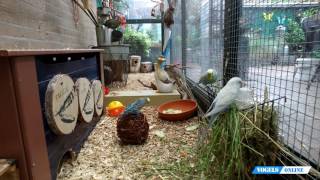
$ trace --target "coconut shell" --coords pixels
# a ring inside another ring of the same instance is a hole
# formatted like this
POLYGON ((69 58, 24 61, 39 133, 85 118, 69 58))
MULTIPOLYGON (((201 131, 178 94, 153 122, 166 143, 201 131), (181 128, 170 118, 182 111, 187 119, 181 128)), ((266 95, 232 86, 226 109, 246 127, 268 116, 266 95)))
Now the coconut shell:
POLYGON ((117 132, 119 139, 120 137, 121 142, 125 144, 138 145, 145 143, 148 137, 149 131, 149 125, 146 118, 144 114, 140 113, 138 115, 134 114, 130 114, 123 116, 120 117, 117 122, 117 132))
POLYGON ((46 91, 45 100, 45 112, 47 119, 48 124, 54 133, 62 135, 68 134, 72 133, 76 125, 78 114, 78 100, 76 91, 74 89, 74 83, 72 79, 67 75, 60 74, 53 77, 49 83, 46 91))

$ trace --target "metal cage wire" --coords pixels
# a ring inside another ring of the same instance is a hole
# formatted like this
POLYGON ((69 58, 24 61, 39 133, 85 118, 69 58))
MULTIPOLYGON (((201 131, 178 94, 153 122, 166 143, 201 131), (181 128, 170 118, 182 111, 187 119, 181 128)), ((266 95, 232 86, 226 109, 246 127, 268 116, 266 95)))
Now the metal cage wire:
POLYGON ((196 83, 202 74, 209 68, 214 68, 218 73, 219 78, 225 80, 238 75, 247 82, 248 86, 254 89, 257 100, 263 101, 265 88, 267 88, 271 99, 285 98, 275 102, 275 109, 279 114, 279 133, 282 142, 300 157, 311 163, 316 169, 320 171, 320 90, 319 86, 320 76, 320 3, 316 0, 195 0, 186 0, 177 2, 178 9, 175 13, 175 23, 172 30, 171 62, 181 62, 188 67, 186 71, 187 77, 196 83))

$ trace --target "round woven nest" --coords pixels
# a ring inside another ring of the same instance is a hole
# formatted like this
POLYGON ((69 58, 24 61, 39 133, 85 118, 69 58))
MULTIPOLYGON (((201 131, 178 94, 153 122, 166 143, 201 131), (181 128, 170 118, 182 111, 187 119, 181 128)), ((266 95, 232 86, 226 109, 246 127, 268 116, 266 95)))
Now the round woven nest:
POLYGON ((144 114, 140 113, 138 115, 134 114, 129 114, 125 116, 122 116, 118 119, 117 124, 117 132, 118 136, 123 144, 139 145, 145 143, 148 137, 149 129, 149 125, 146 118, 144 114))

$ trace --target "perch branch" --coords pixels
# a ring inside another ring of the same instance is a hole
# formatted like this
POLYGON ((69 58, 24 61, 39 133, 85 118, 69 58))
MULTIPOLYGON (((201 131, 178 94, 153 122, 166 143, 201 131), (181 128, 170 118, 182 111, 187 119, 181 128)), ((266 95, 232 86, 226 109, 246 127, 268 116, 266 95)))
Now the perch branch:
POLYGON ((145 84, 140 80, 137 81, 143 86, 154 90, 157 90, 157 88, 151 81, 151 85, 150 86, 146 84, 145 84))

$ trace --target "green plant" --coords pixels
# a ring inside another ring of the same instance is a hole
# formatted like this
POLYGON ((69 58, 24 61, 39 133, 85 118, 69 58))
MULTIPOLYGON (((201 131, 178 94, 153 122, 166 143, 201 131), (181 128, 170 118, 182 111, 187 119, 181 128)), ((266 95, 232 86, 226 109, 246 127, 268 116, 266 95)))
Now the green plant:
POLYGON ((133 54, 140 55, 142 58, 143 59, 147 57, 148 57, 151 46, 151 39, 147 34, 140 32, 137 31, 131 28, 127 28, 124 34, 124 43, 130 45, 130 53, 133 54))
MULTIPOLYGON (((253 167, 257 165, 274 165, 278 163, 277 158, 280 150, 283 152, 282 146, 278 144, 278 118, 277 113, 268 102, 268 92, 265 90, 265 107, 256 106, 250 109, 242 111, 238 110, 234 104, 229 111, 221 114, 210 131, 207 131, 207 136, 201 142, 198 148, 190 151, 193 155, 179 161, 168 164, 161 165, 148 172, 148 175, 159 174, 167 179, 255 179, 251 174, 253 167)), ((257 179, 268 179, 262 177, 257 179)))
POLYGON ((128 0, 113 0, 113 5, 115 9, 121 12, 122 12, 129 9, 129 4, 128 0))
POLYGON ((319 13, 320 11, 320 9, 318 8, 313 8, 306 10, 302 13, 302 17, 305 18, 310 17, 319 13))
POLYGON ((311 56, 311 57, 316 58, 320 58, 320 49, 319 49, 312 51, 311 56))
POLYGON ((287 43, 288 43, 289 47, 292 51, 297 51, 302 48, 302 44, 305 40, 305 35, 302 28, 301 27, 295 20, 289 19, 288 21, 288 25, 286 33, 285 31, 285 36, 284 38, 287 43))

